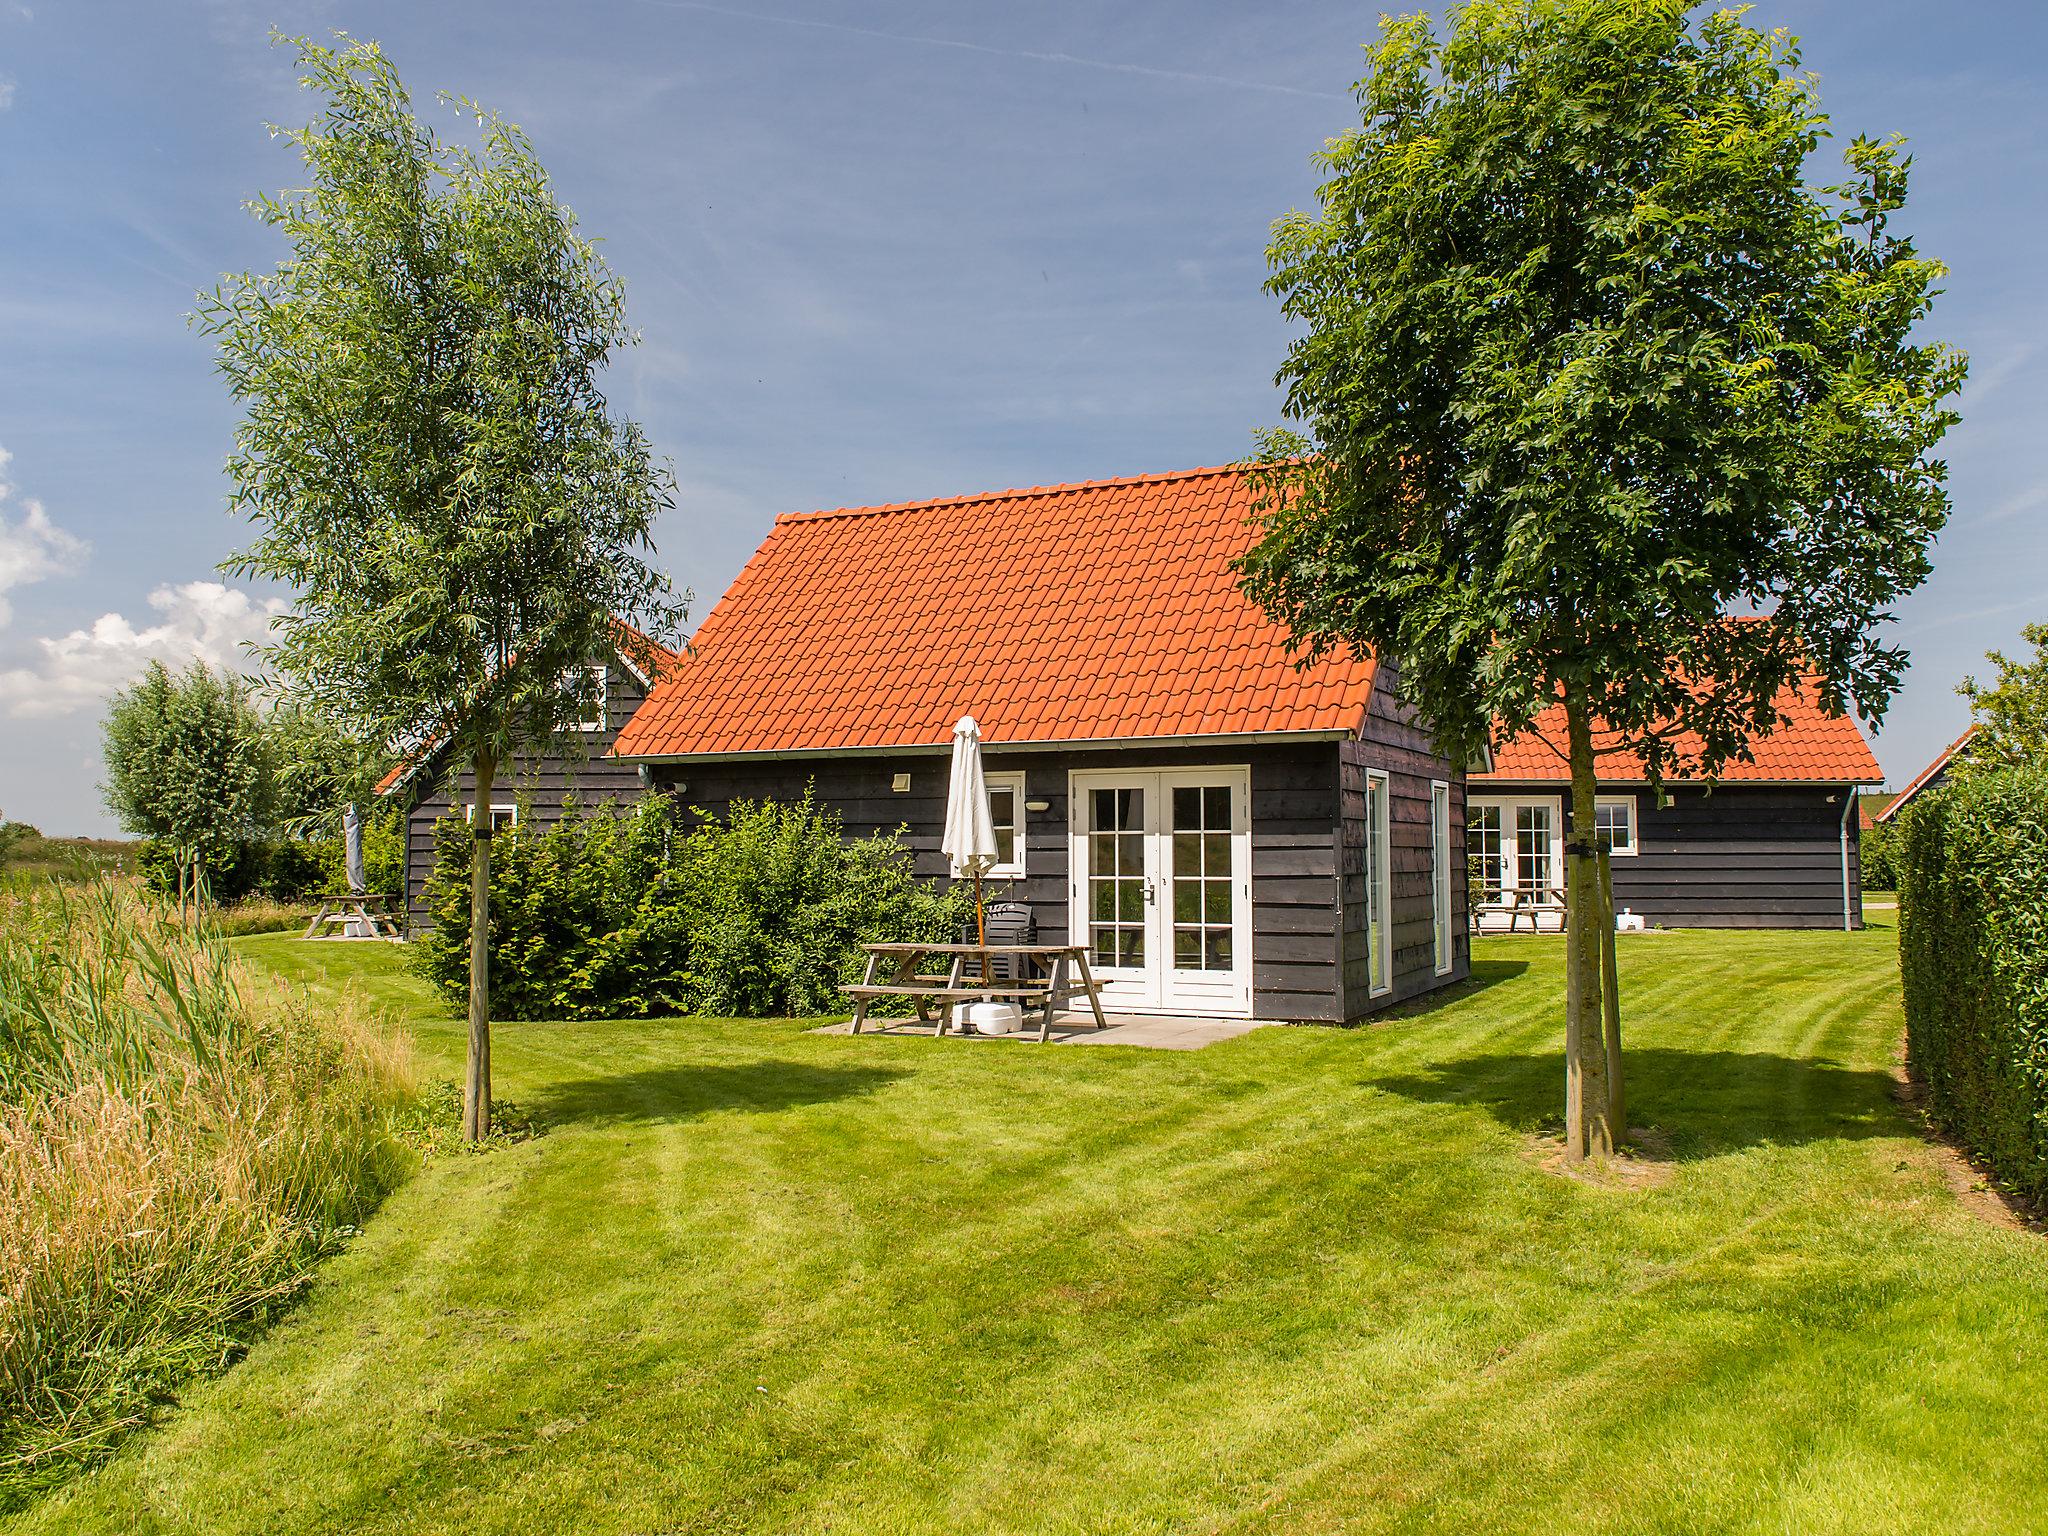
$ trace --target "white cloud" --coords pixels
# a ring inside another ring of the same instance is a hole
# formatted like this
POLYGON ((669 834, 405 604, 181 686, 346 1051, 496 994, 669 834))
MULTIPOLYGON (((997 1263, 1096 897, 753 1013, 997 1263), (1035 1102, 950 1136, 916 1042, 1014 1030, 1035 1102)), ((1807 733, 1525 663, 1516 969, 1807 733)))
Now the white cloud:
POLYGON ((177 669, 198 658, 215 667, 238 670, 248 664, 247 644, 266 638, 272 618, 289 606, 279 598, 263 598, 216 582, 198 581, 156 588, 147 598, 160 620, 139 628, 118 612, 103 615, 89 627, 36 641, 40 654, 31 665, 0 670, 0 708, 14 718, 43 718, 67 715, 98 706, 110 693, 132 681, 152 659, 177 669))
MULTIPOLYGON (((12 617, 7 597, 8 591, 49 577, 74 571, 89 549, 86 543, 53 524, 39 500, 24 500, 22 520, 12 523, 6 517, 4 505, 0 505, 0 628, 4 628, 12 617)), ((5 503, 14 488, 3 478, 12 454, 0 447, 0 503, 5 503)))
POLYGON ((0 111, 5 111, 11 108, 16 91, 16 82, 12 76, 0 73, 0 111))

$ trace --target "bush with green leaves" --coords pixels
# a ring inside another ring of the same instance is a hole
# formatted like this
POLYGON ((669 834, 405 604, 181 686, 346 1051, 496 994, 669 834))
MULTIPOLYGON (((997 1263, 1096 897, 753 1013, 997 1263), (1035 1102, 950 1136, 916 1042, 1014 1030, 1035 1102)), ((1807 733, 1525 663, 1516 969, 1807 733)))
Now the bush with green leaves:
POLYGON ((1860 835, 1860 856, 1861 886, 1866 891, 1896 891, 1899 885, 1899 840, 1897 824, 1888 822, 1863 829, 1860 835))
POLYGON ((1968 775, 1916 800, 1899 818, 1900 946, 1910 1065, 1926 1085, 1931 1110, 1941 1126, 1987 1162, 2001 1180, 2036 1200, 2048 1199, 2048 900, 2048 769, 2033 767, 1968 775))
MULTIPOLYGON (((524 821, 499 836, 491 867, 490 918, 493 1013, 495 1017, 566 1019, 649 1016, 695 1012, 737 1016, 806 1016, 838 1011, 840 984, 859 979, 862 941, 952 939, 969 915, 965 899, 916 878, 909 851, 897 836, 846 839, 838 816, 807 794, 795 803, 735 802, 727 816, 687 829, 683 818, 698 815, 665 796, 569 813, 556 826, 536 830, 524 821)), ((437 858, 423 896, 432 925, 414 948, 423 972, 452 1000, 467 997, 469 895, 468 824, 452 815, 437 828, 437 858)))

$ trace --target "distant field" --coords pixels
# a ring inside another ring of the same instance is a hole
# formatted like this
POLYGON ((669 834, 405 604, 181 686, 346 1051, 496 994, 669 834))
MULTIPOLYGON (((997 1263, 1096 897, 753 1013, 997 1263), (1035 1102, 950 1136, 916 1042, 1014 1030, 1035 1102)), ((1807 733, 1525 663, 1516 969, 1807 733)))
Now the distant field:
POLYGON ((38 829, 19 823, 0 824, 0 879, 25 880, 79 880, 133 872, 139 844, 136 840, 46 837, 38 829))

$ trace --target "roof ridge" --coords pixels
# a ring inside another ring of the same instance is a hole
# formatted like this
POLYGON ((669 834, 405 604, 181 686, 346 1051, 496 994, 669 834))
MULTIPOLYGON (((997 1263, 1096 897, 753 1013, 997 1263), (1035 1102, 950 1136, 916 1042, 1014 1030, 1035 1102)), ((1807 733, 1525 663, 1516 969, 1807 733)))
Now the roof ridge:
POLYGON ((915 501, 822 509, 777 514, 775 524, 868 516, 1052 496, 1074 492, 1170 482, 1243 473, 1246 465, 1236 463, 1177 470, 1110 477, 1088 481, 1040 485, 935 497, 915 501))

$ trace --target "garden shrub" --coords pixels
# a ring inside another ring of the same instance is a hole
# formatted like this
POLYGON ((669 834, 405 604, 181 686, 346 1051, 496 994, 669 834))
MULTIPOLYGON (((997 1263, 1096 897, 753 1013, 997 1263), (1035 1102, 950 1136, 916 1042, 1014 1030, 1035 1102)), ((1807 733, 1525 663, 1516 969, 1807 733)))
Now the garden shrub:
MULTIPOLYGON (((301 838, 278 835, 237 843, 230 859, 206 867, 207 895, 212 902, 227 904, 258 896, 282 903, 306 902, 328 892, 346 889, 345 856, 341 836, 301 838)), ((364 826, 363 843, 366 890, 378 894, 401 894, 404 875, 404 834, 398 826, 378 823, 364 826)), ((168 897, 177 891, 178 875, 175 851, 158 841, 145 841, 137 845, 137 867, 147 889, 168 897)))
MULTIPOLYGON (((681 818, 694 814, 662 795, 586 813, 573 805, 555 827, 534 830, 523 820, 493 843, 490 934, 493 1015, 510 1018, 640 1017, 693 1012, 743 1016, 815 1015, 840 1009, 839 984, 859 979, 862 941, 950 939, 965 920, 964 901, 914 877, 909 851, 896 836, 846 840, 839 818, 807 794, 797 803, 735 802, 726 817, 685 830, 681 818)), ((470 828, 458 815, 438 827, 436 860, 423 897, 434 926, 413 947, 423 972, 453 999, 467 996, 470 828)))
POLYGON ((1863 829, 1860 835, 1860 885, 1864 891, 1897 891, 1899 884, 1898 851, 1898 827, 1896 823, 1883 823, 1863 829))
POLYGON ((1932 1112, 1947 1131, 1988 1162, 2000 1179, 2034 1199, 2048 1199, 2048 899, 2048 768, 2027 768, 1968 774, 1915 801, 1899 818, 1900 938, 1910 1064, 1927 1087, 1932 1112))

